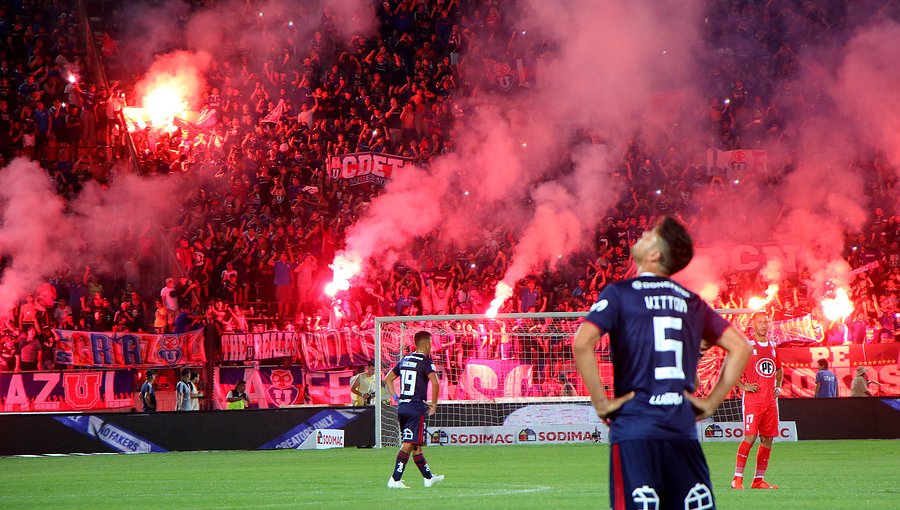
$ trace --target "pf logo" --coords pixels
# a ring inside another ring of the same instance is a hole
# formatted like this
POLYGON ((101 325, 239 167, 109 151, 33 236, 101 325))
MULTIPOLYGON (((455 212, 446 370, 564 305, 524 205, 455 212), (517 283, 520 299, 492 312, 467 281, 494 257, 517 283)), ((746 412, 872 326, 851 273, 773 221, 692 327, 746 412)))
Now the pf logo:
POLYGON ((171 365, 178 363, 183 358, 183 353, 179 336, 169 335, 161 337, 160 342, 161 347, 158 351, 158 354, 162 360, 171 365))
POLYGON ((271 371, 271 383, 267 389, 270 399, 278 406, 290 405, 294 403, 299 395, 300 391, 294 384, 294 380, 293 375, 290 370, 279 369, 271 371))
POLYGON ((776 373, 775 364, 773 360, 768 358, 764 358, 759 360, 756 364, 756 370, 758 374, 764 377, 771 377, 776 373))

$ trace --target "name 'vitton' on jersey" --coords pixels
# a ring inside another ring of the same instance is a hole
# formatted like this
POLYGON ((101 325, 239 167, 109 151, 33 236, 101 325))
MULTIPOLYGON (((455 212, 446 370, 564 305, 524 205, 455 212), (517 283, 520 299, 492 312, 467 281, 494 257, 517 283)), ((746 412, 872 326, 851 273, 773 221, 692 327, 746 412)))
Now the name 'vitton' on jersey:
POLYGON ((611 427, 611 443, 639 439, 696 439, 695 415, 688 400, 683 397, 683 391, 693 392, 701 342, 716 343, 730 324, 696 295, 670 279, 651 275, 642 275, 636 278, 607 285, 585 319, 610 335, 610 347, 614 370, 614 393, 616 397, 635 390, 635 398, 629 401, 614 415, 611 427))

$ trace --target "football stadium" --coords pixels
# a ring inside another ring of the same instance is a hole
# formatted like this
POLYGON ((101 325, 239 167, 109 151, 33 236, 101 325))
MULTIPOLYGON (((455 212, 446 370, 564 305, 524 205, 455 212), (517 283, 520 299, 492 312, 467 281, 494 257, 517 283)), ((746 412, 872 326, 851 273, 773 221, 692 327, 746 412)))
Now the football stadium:
POLYGON ((9 479, 0 489, 0 508, 427 508, 795 509, 892 509, 898 507, 900 464, 900 91, 900 5, 890 0, 768 0, 637 2, 623 0, 0 0, 0 302, 0 463, 9 479))

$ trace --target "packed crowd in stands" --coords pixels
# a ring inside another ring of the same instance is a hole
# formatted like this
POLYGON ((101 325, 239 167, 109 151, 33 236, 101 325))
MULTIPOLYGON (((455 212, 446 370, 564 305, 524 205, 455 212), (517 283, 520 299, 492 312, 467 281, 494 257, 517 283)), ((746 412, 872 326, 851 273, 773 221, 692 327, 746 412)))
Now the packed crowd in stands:
MULTIPOLYGON (((494 85, 488 72, 478 72, 487 43, 511 33, 504 22, 505 2, 459 2, 455 0, 390 0, 377 7, 380 31, 369 38, 354 37, 348 46, 340 45, 328 19, 310 41, 296 41, 259 62, 238 51, 209 67, 203 105, 216 111, 217 123, 208 130, 187 124, 172 132, 142 131, 132 134, 142 174, 194 174, 210 185, 191 190, 183 204, 183 220, 175 229, 173 277, 152 287, 86 268, 64 268, 50 281, 59 302, 51 308, 42 307, 29 295, 4 327, 0 369, 52 368, 50 329, 180 331, 202 321, 220 333, 271 330, 315 331, 328 328, 372 328, 375 316, 484 313, 516 241, 508 232, 495 231, 478 250, 433 251, 434 237, 418 238, 414 252, 434 254, 361 282, 333 301, 322 292, 331 275, 328 265, 343 244, 345 233, 382 189, 374 184, 350 186, 331 177, 327 162, 331 155, 371 151, 404 156, 423 166, 454 148, 451 133, 461 100, 494 85)), ((76 43, 78 21, 53 1, 14 7, 0 5, 0 33, 7 45, 0 52, 0 132, 4 133, 2 157, 23 156, 41 161, 65 198, 76 200, 80 182, 108 179, 108 164, 118 153, 107 149, 123 131, 115 118, 124 103, 121 91, 68 80, 67 75, 84 76, 84 48, 76 43)), ((715 149, 762 148, 789 138, 788 111, 813 107, 798 94, 787 95, 775 85, 797 71, 795 45, 823 31, 839 31, 846 19, 811 2, 709 2, 706 41, 717 57, 707 63, 710 104, 694 115, 709 128, 708 146, 715 149), (755 46, 734 35, 733 26, 741 34, 758 33, 755 46)), ((594 245, 566 260, 557 270, 537 273, 520 282, 503 312, 583 311, 589 308, 605 284, 627 277, 629 245, 662 213, 692 218, 695 193, 726 187, 720 173, 679 152, 677 139, 648 140, 635 135, 616 175, 630 190, 597 229, 594 245)), ((881 157, 855 163, 872 169, 867 191, 875 207, 864 230, 846 233, 846 258, 852 267, 870 268, 857 274, 851 286, 856 310, 850 321, 854 342, 898 340, 897 289, 900 284, 900 219, 887 203, 896 186, 881 157), (866 325, 878 333, 866 339, 866 325)), ((802 316, 816 309, 801 272, 784 281, 772 308, 776 319, 802 316)), ((727 285, 714 306, 739 309, 751 295, 762 295, 768 284, 754 271, 724 274, 727 285)), ((759 177, 775 185, 791 168, 786 166, 759 177)), ((105 58, 115 59, 115 43, 103 43, 105 58)), ((511 44, 501 60, 522 49, 511 44)), ((548 48, 535 43, 530 58, 548 48)))

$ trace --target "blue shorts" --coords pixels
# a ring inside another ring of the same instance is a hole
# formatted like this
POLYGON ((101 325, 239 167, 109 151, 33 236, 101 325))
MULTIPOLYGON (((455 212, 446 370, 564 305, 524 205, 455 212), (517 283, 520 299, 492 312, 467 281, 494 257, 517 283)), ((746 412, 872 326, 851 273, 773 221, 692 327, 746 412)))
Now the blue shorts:
POLYGON ((426 413, 412 408, 412 406, 400 405, 398 408, 398 419, 401 435, 401 442, 422 446, 425 444, 425 419, 426 413))
POLYGON ((613 444, 611 448, 610 465, 610 505, 613 510, 715 510, 715 503, 707 464, 700 445, 696 440, 683 439, 679 440, 631 440, 613 444))

